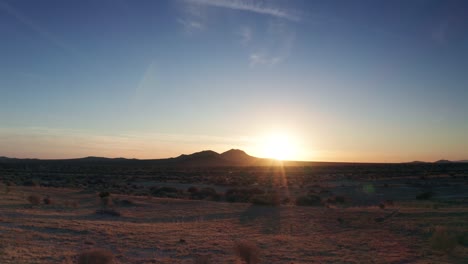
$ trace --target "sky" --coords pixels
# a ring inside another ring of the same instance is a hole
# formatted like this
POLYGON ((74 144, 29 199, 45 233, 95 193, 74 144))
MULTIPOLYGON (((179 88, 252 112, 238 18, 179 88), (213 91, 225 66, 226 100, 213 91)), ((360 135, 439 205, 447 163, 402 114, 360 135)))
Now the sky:
POLYGON ((97 1, 45 0, 0 0, 0 156, 24 158, 72 158, 90 156, 141 158, 166 158, 208 149, 221 152, 235 147, 255 156, 268 157, 275 138, 286 138, 288 154, 287 159, 298 160, 383 162, 453 160, 468 159, 468 1, 413 0, 409 1, 315 1, 187 0, 159 1, 101 0, 97 1))

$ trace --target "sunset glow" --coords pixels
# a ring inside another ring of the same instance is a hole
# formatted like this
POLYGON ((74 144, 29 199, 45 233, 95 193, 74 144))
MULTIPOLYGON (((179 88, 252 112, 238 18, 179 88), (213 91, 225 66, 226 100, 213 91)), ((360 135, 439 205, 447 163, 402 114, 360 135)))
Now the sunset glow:
POLYGON ((279 160, 290 160, 294 159, 297 152, 296 148, 293 141, 287 136, 279 134, 280 135, 273 135, 266 137, 263 143, 262 149, 264 157, 271 158, 279 160))

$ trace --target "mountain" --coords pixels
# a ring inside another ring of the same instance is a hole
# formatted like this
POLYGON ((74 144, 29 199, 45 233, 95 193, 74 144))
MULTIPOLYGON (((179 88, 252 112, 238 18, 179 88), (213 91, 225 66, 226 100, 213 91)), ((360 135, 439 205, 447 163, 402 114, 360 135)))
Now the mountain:
POLYGON ((443 159, 433 162, 436 163, 441 164, 446 163, 452 163, 452 161, 443 159))
POLYGON ((188 154, 183 154, 175 158, 158 160, 161 161, 168 161, 173 164, 185 166, 225 166, 229 165, 227 161, 221 157, 219 153, 209 150, 203 150, 205 151, 197 152, 192 154, 186 155, 188 154))
POLYGON ((222 158, 230 162, 240 164, 252 164, 258 161, 260 159, 249 155, 245 152, 241 150, 237 149, 232 149, 220 154, 221 159, 222 158))

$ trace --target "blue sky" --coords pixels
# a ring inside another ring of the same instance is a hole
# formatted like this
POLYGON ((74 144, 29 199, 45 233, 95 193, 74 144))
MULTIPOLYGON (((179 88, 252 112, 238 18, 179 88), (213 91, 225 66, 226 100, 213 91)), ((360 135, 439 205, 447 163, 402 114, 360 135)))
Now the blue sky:
POLYGON ((50 1, 0 0, 0 156, 59 158, 89 156, 155 158, 172 156, 207 149, 221 152, 231 148, 241 148, 254 155, 266 156, 264 139, 273 134, 287 135, 295 149, 290 159, 346 161, 392 161, 455 159, 468 159, 468 20, 468 4, 464 1, 277 1, 218 0, 132 1, 50 1))

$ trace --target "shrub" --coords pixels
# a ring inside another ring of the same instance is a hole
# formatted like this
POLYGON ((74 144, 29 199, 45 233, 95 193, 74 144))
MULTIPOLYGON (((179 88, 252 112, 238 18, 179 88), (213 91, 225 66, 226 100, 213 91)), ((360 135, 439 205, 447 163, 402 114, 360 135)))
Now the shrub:
POLYGON ((171 187, 159 187, 161 188, 155 187, 151 187, 150 191, 153 196, 159 197, 178 198, 180 195, 180 193, 183 193, 183 190, 178 190, 177 188, 171 187))
POLYGON ((49 205, 53 204, 53 200, 47 195, 43 200, 43 203, 47 205, 49 205))
POLYGON ((247 203, 245 202, 250 202, 254 195, 260 195, 264 194, 264 191, 260 189, 256 188, 246 189, 238 189, 234 188, 236 189, 230 189, 225 192, 226 201, 231 202, 242 202, 247 203))
POLYGON ((210 264, 212 263, 211 259, 211 255, 198 255, 200 256, 196 256, 194 260, 194 264, 210 264))
POLYGON ((296 199, 296 205, 301 206, 319 206, 322 204, 321 201, 320 197, 315 195, 309 194, 310 195, 300 196, 296 199))
POLYGON ((101 199, 106 197, 110 197, 110 193, 106 191, 103 191, 99 193, 99 196, 101 199))
POLYGON ((31 195, 27 197, 27 200, 33 205, 39 205, 41 202, 41 200, 39 196, 35 195, 31 195))
POLYGON ((236 243, 235 248, 236 253, 239 257, 243 261, 248 264, 255 264, 260 263, 260 251, 258 247, 253 243, 248 241, 241 241, 236 243))
POLYGON ((434 193, 430 191, 425 191, 425 192, 418 194, 416 197, 417 200, 427 200, 431 199, 434 195, 434 193))
POLYGON ((103 249, 93 249, 83 252, 78 255, 78 264, 112 264, 114 263, 114 259, 113 255, 110 251, 103 249))
POLYGON ((187 191, 188 192, 193 194, 194 193, 200 192, 198 191, 200 190, 196 187, 192 186, 188 188, 187 191))
POLYGON ((217 193, 215 189, 214 188, 206 187, 207 188, 203 188, 200 190, 193 190, 192 188, 191 197, 193 199, 208 199, 216 201, 218 201, 221 199, 221 195, 217 193))
POLYGON ((430 239, 430 244, 433 250, 442 251, 449 253, 456 247, 458 243, 458 239, 454 233, 449 230, 445 227, 440 226, 436 226, 434 230, 430 239))
POLYGON ((251 203, 257 205, 264 205, 277 206, 281 205, 281 198, 279 194, 275 192, 270 192, 272 193, 262 194, 256 195, 251 198, 251 203))
POLYGON ((336 195, 331 197, 330 196, 327 200, 327 203, 334 204, 344 204, 346 200, 344 196, 336 195))
POLYGON ((113 209, 97 209, 95 213, 100 215, 117 216, 117 217, 122 215, 121 214, 121 213, 113 209))

